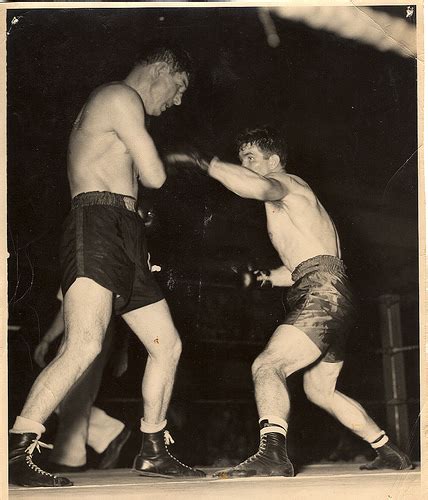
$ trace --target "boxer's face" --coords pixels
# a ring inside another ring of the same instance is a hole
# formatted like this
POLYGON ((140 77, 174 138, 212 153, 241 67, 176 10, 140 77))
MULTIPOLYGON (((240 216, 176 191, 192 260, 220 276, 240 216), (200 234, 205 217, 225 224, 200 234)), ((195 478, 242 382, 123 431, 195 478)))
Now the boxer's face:
POLYGON ((247 168, 259 174, 264 175, 271 171, 271 167, 270 156, 264 153, 256 145, 248 143, 250 144, 243 144, 239 151, 239 156, 242 166, 247 168))
POLYGON ((148 112, 150 115, 158 116, 169 108, 175 105, 177 106, 181 104, 183 95, 187 88, 189 82, 188 75, 184 72, 180 73, 176 72, 170 72, 168 66, 160 68, 152 85, 149 98, 145 100, 145 105, 148 112))

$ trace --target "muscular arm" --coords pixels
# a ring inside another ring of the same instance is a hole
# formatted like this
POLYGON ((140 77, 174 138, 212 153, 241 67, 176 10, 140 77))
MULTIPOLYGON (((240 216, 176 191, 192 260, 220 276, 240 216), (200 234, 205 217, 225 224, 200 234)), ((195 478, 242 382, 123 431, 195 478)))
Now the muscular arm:
POLYGON ((227 188, 243 198, 249 198, 264 201, 273 201, 282 199, 287 193, 287 188, 275 178, 262 176, 244 167, 233 164, 227 163, 214 159, 210 164, 208 171, 209 175, 220 182, 227 188))
POLYGON ((158 188, 162 186, 166 179, 165 169, 152 139, 145 126, 145 114, 142 102, 137 93, 132 89, 123 85, 124 86, 116 86, 110 89, 111 109, 111 119, 113 128, 130 153, 141 183, 146 187, 151 188, 158 188))

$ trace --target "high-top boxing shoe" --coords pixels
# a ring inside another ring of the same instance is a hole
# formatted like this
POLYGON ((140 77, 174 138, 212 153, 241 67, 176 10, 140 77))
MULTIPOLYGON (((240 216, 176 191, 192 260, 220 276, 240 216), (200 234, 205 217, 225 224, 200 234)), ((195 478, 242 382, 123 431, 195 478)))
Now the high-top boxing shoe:
POLYGON ((10 483, 21 486, 34 487, 54 487, 73 486, 72 482, 64 477, 57 476, 43 470, 33 463, 32 456, 35 448, 40 452, 40 447, 51 447, 39 441, 36 433, 11 433, 9 443, 9 479, 10 483))
POLYGON ((292 464, 288 457, 286 449, 286 437, 282 434, 274 432, 270 432, 261 435, 259 449, 256 453, 241 463, 234 467, 218 471, 213 476, 223 479, 242 477, 261 476, 285 476, 290 477, 294 476, 294 469, 292 464))
POLYGON ((371 462, 360 466, 360 470, 380 470, 384 469, 405 470, 411 469, 414 467, 407 455, 400 450, 392 443, 389 440, 386 444, 376 449, 377 457, 371 462))
POLYGON ((201 471, 188 466, 182 463, 171 454, 168 449, 168 445, 174 443, 168 431, 163 430, 153 433, 142 433, 142 444, 140 452, 134 459, 133 470, 141 475, 163 477, 205 477, 205 473, 201 471))

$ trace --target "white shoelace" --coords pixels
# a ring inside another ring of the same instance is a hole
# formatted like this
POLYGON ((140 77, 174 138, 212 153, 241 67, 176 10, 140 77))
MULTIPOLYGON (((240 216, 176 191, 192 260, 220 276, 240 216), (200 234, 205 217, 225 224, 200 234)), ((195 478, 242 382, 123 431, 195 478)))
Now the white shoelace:
POLYGON ((25 451, 27 454, 26 461, 30 468, 37 473, 51 477, 56 477, 56 476, 42 469, 35 464, 32 460, 32 455, 35 449, 40 453, 41 453, 40 447, 44 448, 53 449, 53 445, 44 443, 38 440, 39 439, 34 439, 31 443, 26 449, 25 451))
POLYGON ((40 454, 41 452, 40 446, 41 447, 50 449, 54 449, 52 444, 47 444, 42 442, 37 439, 34 439, 31 443, 26 449, 25 452, 29 454, 31 457, 34 452, 35 448, 40 454))
POLYGON ((253 461, 260 456, 261 453, 265 451, 266 445, 266 439, 265 435, 262 435, 259 447, 259 449, 256 453, 245 460, 233 468, 237 468, 253 461))
POLYGON ((165 444, 167 445, 174 444, 175 442, 172 437, 168 430, 165 430, 164 433, 165 444))
POLYGON ((175 442, 172 437, 168 430, 164 430, 164 437, 166 448, 167 453, 174 461, 178 463, 182 466, 188 469, 193 470, 192 467, 186 465, 181 462, 169 452, 168 445, 172 444, 176 443, 175 442))
POLYGON ((36 472, 37 473, 51 477, 56 477, 56 476, 42 469, 35 464, 34 463, 30 455, 27 455, 26 457, 26 461, 30 468, 36 472))

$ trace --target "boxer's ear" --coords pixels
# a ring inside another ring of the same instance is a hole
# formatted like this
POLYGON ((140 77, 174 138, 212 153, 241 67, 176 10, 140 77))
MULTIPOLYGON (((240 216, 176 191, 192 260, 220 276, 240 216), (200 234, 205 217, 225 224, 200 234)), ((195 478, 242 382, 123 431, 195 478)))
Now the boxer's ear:
POLYGON ((280 159, 278 155, 276 154, 272 154, 269 158, 269 165, 271 169, 273 169, 277 167, 280 162, 280 159))
POLYGON ((165 62, 160 61, 153 64, 153 74, 156 78, 162 75, 169 73, 170 71, 169 65, 165 62))

